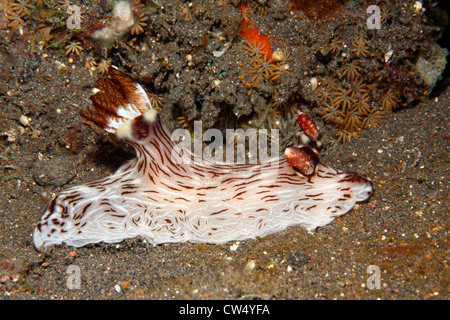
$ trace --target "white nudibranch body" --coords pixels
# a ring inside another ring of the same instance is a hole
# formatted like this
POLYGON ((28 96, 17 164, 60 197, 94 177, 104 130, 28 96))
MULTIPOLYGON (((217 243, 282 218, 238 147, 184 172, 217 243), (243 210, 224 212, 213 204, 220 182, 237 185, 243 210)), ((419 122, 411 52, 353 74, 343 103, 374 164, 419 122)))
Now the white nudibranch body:
POLYGON ((94 107, 82 113, 83 117, 114 133, 135 148, 137 157, 123 164, 112 176, 70 188, 56 196, 49 205, 34 230, 34 245, 40 251, 51 245, 65 244, 77 247, 96 242, 114 243, 140 236, 155 244, 170 242, 191 242, 220 243, 264 236, 284 229, 288 226, 300 224, 311 230, 329 223, 335 218, 348 212, 356 202, 366 200, 373 192, 371 180, 354 172, 342 172, 325 165, 320 158, 320 150, 318 130, 313 120, 304 114, 299 114, 298 121, 304 136, 297 146, 286 149, 285 156, 278 158, 272 158, 257 164, 237 164, 215 163, 201 158, 182 148, 180 143, 173 141, 156 110, 152 108, 144 91, 134 79, 112 67, 109 78, 102 78, 97 82, 98 91, 91 97, 94 107))

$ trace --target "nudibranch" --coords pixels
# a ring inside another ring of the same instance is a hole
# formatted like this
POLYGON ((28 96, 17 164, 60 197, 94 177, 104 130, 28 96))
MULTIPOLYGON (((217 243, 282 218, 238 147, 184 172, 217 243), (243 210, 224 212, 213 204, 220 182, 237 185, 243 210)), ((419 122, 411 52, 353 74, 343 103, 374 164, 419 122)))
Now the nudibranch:
POLYGON ((109 77, 100 78, 91 99, 94 106, 81 113, 84 117, 133 146, 137 157, 122 165, 112 176, 70 188, 56 196, 50 203, 34 230, 34 245, 37 250, 42 251, 50 245, 65 244, 76 247, 99 242, 116 243, 128 238, 141 236, 153 244, 172 242, 199 242, 217 244, 250 238, 261 237, 280 231, 291 225, 303 225, 309 231, 328 224, 335 218, 348 212, 356 202, 368 199, 373 191, 371 179, 353 172, 343 172, 325 165, 320 156, 321 146, 318 129, 314 121, 302 112, 298 117, 298 123, 303 132, 294 147, 287 148, 282 156, 269 158, 256 164, 241 164, 219 163, 204 159, 182 147, 180 142, 173 140, 170 133, 163 124, 157 111, 152 107, 144 90, 133 78, 115 68, 110 68, 109 77))

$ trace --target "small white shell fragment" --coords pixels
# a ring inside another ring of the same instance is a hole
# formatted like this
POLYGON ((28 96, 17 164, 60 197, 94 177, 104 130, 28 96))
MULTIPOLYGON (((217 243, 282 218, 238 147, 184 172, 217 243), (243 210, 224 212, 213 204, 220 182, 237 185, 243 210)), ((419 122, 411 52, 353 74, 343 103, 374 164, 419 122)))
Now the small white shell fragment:
POLYGON ((19 119, 20 123, 24 126, 28 126, 29 124, 29 118, 24 115, 21 115, 19 119))
POLYGON ((312 77, 310 80, 311 88, 313 91, 317 88, 318 84, 318 81, 316 77, 312 77))
POLYGON ((244 269, 244 271, 249 272, 254 269, 256 265, 255 260, 249 260, 244 269))
POLYGON ((414 15, 420 14, 421 13, 425 11, 425 9, 423 7, 422 3, 420 1, 416 1, 413 6, 414 11, 414 15))
POLYGON ((230 45, 230 43, 227 43, 225 44, 223 49, 219 51, 213 51, 213 56, 218 58, 222 56, 228 49, 230 45))
POLYGON ((239 246, 240 246, 240 242, 238 241, 236 242, 232 245, 230 247, 230 251, 236 251, 239 246))
POLYGON ((59 71, 63 71, 67 70, 67 66, 63 63, 57 60, 53 61, 58 65, 58 69, 59 71))
POLYGON ((17 133, 15 129, 10 129, 9 131, 1 132, 0 135, 3 136, 7 136, 7 141, 10 142, 15 141, 16 139, 17 133))
POLYGON ((389 50, 384 56, 384 60, 386 64, 388 61, 389 61, 393 54, 393 50, 389 50))
POLYGON ((121 288, 117 283, 114 287, 115 291, 118 293, 122 292, 121 291, 121 288))
POLYGON ((281 49, 280 50, 279 48, 275 50, 272 55, 272 59, 276 61, 282 61, 284 57, 284 55, 281 49))

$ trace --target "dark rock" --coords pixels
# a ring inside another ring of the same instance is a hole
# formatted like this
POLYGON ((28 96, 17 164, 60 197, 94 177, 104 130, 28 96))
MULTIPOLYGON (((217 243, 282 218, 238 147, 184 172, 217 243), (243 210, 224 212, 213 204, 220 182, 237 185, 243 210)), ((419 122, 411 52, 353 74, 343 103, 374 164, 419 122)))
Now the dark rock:
POLYGON ((290 253, 287 260, 288 260, 288 263, 292 266, 298 267, 302 267, 303 266, 309 262, 310 258, 307 254, 301 252, 295 251, 294 251, 290 253))

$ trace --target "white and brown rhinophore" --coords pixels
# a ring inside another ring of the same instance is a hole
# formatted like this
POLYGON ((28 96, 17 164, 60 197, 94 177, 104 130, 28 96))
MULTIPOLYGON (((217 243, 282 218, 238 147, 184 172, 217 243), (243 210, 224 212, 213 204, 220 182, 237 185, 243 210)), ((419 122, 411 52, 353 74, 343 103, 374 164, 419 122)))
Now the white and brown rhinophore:
POLYGON ((63 243, 76 247, 99 242, 115 243, 127 238, 143 237, 153 244, 169 242, 195 242, 216 243, 260 237, 282 230, 291 225, 302 225, 309 230, 328 224, 335 218, 348 212, 356 202, 366 200, 373 192, 371 180, 354 172, 342 172, 325 165, 321 159, 318 129, 313 120, 304 114, 299 115, 298 122, 305 135, 296 146, 287 149, 284 156, 256 164, 235 164, 215 163, 198 157, 173 140, 157 112, 151 105, 145 92, 135 80, 114 68, 110 68, 110 76, 98 80, 96 93, 91 97, 94 107, 81 113, 84 117, 129 143, 136 151, 136 158, 125 163, 112 176, 70 188, 56 196, 49 205, 34 231, 34 244, 39 251, 49 246, 63 243))

